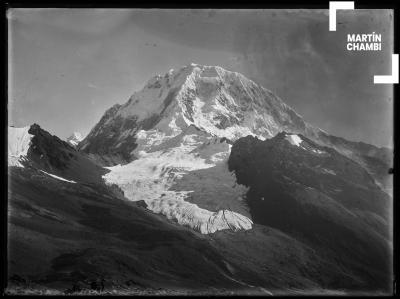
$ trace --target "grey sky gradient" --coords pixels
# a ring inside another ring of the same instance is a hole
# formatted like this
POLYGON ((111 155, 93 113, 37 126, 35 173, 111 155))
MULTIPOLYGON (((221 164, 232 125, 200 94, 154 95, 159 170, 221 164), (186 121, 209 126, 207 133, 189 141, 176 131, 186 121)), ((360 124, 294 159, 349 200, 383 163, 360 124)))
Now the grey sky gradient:
POLYGON ((172 68, 178 68, 191 62, 207 65, 218 65, 229 70, 240 72, 274 92, 309 122, 332 134, 356 141, 362 141, 381 146, 392 146, 393 132, 392 124, 393 102, 392 85, 373 85, 373 76, 391 74, 391 55, 393 51, 393 18, 391 10, 367 10, 341 11, 338 16, 337 32, 328 32, 328 10, 147 10, 73 9, 13 9, 8 11, 9 33, 9 124, 17 126, 26 126, 35 122, 62 138, 66 138, 74 131, 80 131, 83 135, 87 134, 100 118, 106 109, 116 103, 124 103, 134 91, 139 90, 149 78, 158 73, 163 74, 172 68), (347 52, 346 47, 346 33, 370 33, 382 33, 382 52, 347 52))

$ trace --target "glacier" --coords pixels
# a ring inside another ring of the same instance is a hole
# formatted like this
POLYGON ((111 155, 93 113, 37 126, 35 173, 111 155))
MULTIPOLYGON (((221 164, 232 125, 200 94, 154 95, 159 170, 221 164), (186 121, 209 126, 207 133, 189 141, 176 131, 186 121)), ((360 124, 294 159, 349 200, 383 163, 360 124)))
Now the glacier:
MULTIPOLYGON (((137 154, 139 158, 128 164, 106 167, 110 172, 104 175, 105 182, 110 185, 117 184, 124 192, 125 197, 133 201, 143 200, 151 211, 165 215, 169 219, 177 221, 179 224, 187 226, 203 234, 213 233, 220 230, 229 229, 234 231, 242 229, 247 230, 252 228, 253 222, 247 217, 235 212, 228 210, 209 211, 185 200, 191 191, 176 191, 168 190, 173 184, 188 172, 194 170, 210 168, 225 161, 229 155, 230 145, 226 143, 214 142, 211 136, 194 134, 196 130, 192 125, 186 131, 174 138, 161 138, 157 144, 152 138, 146 138, 146 132, 140 132, 139 137, 143 140, 148 140, 149 144, 142 143, 137 154), (200 157, 205 150, 210 159, 200 157), (211 143, 204 147, 207 141, 211 143), (150 150, 152 144, 154 152, 150 150), (141 149, 146 148, 149 152, 141 149)), ((149 132, 150 137, 156 132, 149 132)))

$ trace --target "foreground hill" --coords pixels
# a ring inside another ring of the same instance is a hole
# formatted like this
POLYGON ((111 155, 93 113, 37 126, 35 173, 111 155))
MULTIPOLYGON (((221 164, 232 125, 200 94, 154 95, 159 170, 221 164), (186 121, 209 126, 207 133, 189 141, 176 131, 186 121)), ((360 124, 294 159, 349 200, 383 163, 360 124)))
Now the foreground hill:
POLYGON ((234 143, 229 160, 229 169, 234 170, 239 184, 249 187, 246 197, 252 219, 256 223, 276 228, 309 245, 345 269, 348 274, 358 277, 361 288, 368 289, 389 289, 392 281, 391 269, 392 233, 391 223, 393 218, 391 213, 392 199, 377 186, 369 173, 357 163, 342 155, 332 148, 320 146, 302 135, 290 134, 284 132, 271 139, 262 141, 254 137, 245 137, 234 143))

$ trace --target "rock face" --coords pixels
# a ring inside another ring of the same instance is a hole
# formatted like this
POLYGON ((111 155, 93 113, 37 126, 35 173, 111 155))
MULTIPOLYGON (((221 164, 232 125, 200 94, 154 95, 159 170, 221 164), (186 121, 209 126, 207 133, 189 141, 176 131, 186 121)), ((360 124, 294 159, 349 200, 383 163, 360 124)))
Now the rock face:
POLYGON ((273 138, 263 141, 251 136, 239 139, 233 144, 229 162, 229 169, 234 171, 239 183, 249 187, 246 197, 252 218, 255 223, 277 228, 321 251, 343 265, 348 271, 362 280, 365 287, 378 284, 381 289, 389 288, 390 282, 391 247, 390 208, 392 204, 391 198, 376 185, 374 179, 362 166, 331 148, 321 146, 303 136, 282 132, 273 138))
POLYGON ((77 151, 73 146, 66 142, 42 129, 39 125, 33 124, 31 127, 19 128, 10 127, 8 140, 9 148, 8 152, 9 162, 9 166, 24 167, 33 168, 39 170, 43 173, 51 176, 72 181, 78 181, 102 183, 102 175, 109 171, 95 164, 85 155, 77 151))
POLYGON ((372 176, 377 184, 388 193, 392 195, 393 180, 389 173, 390 170, 393 166, 393 151, 387 148, 379 148, 375 146, 361 142, 355 142, 349 141, 343 138, 330 135, 324 132, 320 132, 318 139, 314 139, 314 141, 326 146, 336 149, 337 151, 355 161, 364 167, 372 176))

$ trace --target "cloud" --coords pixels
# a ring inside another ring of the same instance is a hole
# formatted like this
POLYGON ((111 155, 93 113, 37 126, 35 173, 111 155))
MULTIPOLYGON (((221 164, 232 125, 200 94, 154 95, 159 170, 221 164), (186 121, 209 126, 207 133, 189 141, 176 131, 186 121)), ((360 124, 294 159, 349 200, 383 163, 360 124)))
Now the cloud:
POLYGON ((90 83, 88 83, 88 87, 95 89, 98 89, 99 87, 97 85, 90 83))

